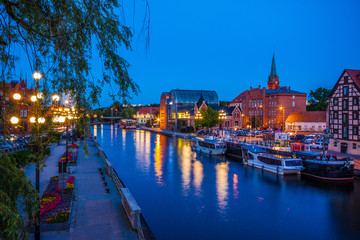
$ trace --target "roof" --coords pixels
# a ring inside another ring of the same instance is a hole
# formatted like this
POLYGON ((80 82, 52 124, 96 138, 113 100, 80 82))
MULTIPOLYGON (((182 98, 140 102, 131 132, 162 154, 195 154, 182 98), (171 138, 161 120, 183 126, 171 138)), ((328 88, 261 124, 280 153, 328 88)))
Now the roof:
POLYGON ((294 112, 290 114, 286 120, 286 122, 326 122, 326 111, 305 111, 303 112, 294 112))
POLYGON ((275 81, 277 73, 276 75, 276 71, 275 58, 274 52, 273 55, 271 69, 270 75, 269 77, 269 81, 275 81))
POLYGON ((186 90, 174 89, 176 90, 171 90, 171 93, 173 93, 175 99, 174 100, 179 104, 193 104, 197 101, 198 101, 201 96, 202 95, 207 104, 214 104, 218 105, 219 103, 218 95, 217 95, 216 91, 202 90, 186 90))
POLYGON ((267 151, 255 145, 243 145, 245 144, 241 145, 241 147, 253 153, 267 153, 267 151))
POLYGON ((160 107, 143 107, 138 110, 138 114, 154 114, 156 111, 160 111, 160 107))
POLYGON ((201 92, 201 95, 198 101, 197 102, 197 107, 200 108, 204 101, 205 101, 203 96, 201 92))
POLYGON ((241 98, 246 98, 246 91, 244 91, 234 99, 230 102, 233 103, 238 103, 239 102, 241 98))
POLYGON ((282 88, 278 89, 266 89, 266 95, 277 94, 281 93, 294 94, 305 94, 307 93, 297 92, 299 91, 290 90, 286 88, 282 88))
POLYGON ((360 70, 345 69, 345 72, 346 70, 356 84, 357 84, 359 88, 360 86, 360 70))

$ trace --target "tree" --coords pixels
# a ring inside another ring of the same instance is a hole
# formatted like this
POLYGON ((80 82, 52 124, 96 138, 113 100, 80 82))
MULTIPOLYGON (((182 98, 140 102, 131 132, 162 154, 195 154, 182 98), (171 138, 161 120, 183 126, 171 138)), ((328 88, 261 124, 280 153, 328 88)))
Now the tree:
POLYGON ((249 126, 250 124, 252 128, 255 129, 260 126, 260 120, 259 118, 255 118, 255 116, 252 116, 250 119, 249 126))
POLYGON ((328 105, 328 97, 331 91, 331 89, 327 89, 321 87, 314 90, 311 90, 309 96, 308 94, 308 99, 309 105, 307 105, 306 110, 309 111, 326 111, 326 109, 328 105))
POLYGON ((125 107, 121 113, 121 115, 123 118, 130 119, 134 118, 135 113, 136 115, 137 110, 133 107, 130 105, 129 104, 126 108, 125 107))
MULTIPOLYGON (((104 84, 112 85, 111 97, 127 102, 131 94, 139 92, 139 87, 130 77, 128 73, 128 63, 120 54, 120 48, 131 50, 131 44, 132 34, 129 28, 123 24, 115 13, 121 7, 118 0, 86 0, 82 1, 70 0, 50 0, 46 1, 36 0, 29 1, 17 0, 0 0, 0 82, 10 79, 17 62, 22 57, 17 49, 23 49, 31 66, 32 71, 40 71, 43 76, 40 85, 40 91, 46 95, 50 89, 59 93, 64 92, 70 94, 78 109, 90 109, 93 104, 99 103, 98 99, 101 95, 104 84), (96 77, 92 72, 91 62, 93 53, 99 54, 102 62, 102 77, 96 77)), ((13 239, 26 238, 26 232, 17 209, 19 198, 25 201, 26 211, 31 219, 36 208, 36 203, 30 204, 37 197, 25 174, 21 174, 17 171, 8 171, 15 168, 11 162, 3 160, 0 169, 1 182, 0 187, 0 209, 2 218, 0 238, 13 239)), ((77 121, 85 123, 88 121, 80 121, 87 117, 83 110, 77 121)), ((145 0, 146 10, 145 19, 148 14, 148 4, 145 0)), ((147 31, 149 26, 142 27, 147 31)))
POLYGON ((203 127, 211 128, 215 126, 219 123, 220 123, 219 117, 219 113, 215 110, 208 106, 207 108, 203 108, 200 110, 201 116, 202 114, 202 119, 200 120, 199 121, 200 126, 203 127))

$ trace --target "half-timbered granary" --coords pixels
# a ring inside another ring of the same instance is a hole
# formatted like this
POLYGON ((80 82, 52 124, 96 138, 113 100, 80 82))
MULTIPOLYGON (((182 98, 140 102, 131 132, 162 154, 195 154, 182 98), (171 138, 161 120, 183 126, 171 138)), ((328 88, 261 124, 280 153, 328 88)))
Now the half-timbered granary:
POLYGON ((332 90, 329 96, 328 117, 328 125, 335 138, 339 140, 339 143, 331 139, 328 149, 334 151, 351 154, 360 154, 359 117, 360 77, 360 70, 353 70, 345 69, 332 90))

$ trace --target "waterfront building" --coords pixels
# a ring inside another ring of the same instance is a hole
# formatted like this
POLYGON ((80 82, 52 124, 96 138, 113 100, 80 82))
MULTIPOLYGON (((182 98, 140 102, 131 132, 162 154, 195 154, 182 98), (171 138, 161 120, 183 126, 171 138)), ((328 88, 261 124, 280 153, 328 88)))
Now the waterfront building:
POLYGON ((296 132, 300 131, 311 132, 317 132, 322 133, 326 128, 326 111, 307 111, 302 112, 294 112, 289 115, 286 120, 285 125, 285 129, 290 132, 296 132))
POLYGON ((288 87, 284 86, 280 86, 279 78, 276 71, 275 56, 273 55, 270 74, 267 83, 267 88, 259 86, 255 88, 250 87, 250 90, 244 91, 231 101, 230 106, 239 106, 245 118, 242 124, 243 128, 250 123, 252 118, 256 118, 261 127, 281 128, 283 126, 286 119, 292 112, 299 112, 306 111, 306 93, 291 90, 290 86, 288 87))
MULTIPOLYGON (((19 118, 19 126, 25 130, 23 131, 28 131, 32 128, 28 121, 34 112, 34 106, 30 99, 30 98, 34 93, 34 88, 27 88, 27 79, 20 78, 20 81, 15 81, 7 82, 5 88, 6 86, 5 107, 6 113, 7 115, 11 114, 19 118), (16 93, 20 94, 21 98, 17 100, 13 100, 13 95, 16 93)), ((3 97, 4 95, 2 89, 0 89, 0 96, 3 97)), ((17 131, 21 131, 19 127, 17 131)))
POLYGON ((360 154, 360 148, 359 125, 360 125, 359 116, 360 78, 360 70, 355 70, 345 69, 337 81, 329 96, 328 114, 327 119, 330 130, 334 137, 339 140, 339 143, 331 139, 327 149, 334 151, 351 154, 360 154))
POLYGON ((217 93, 215 91, 201 90, 190 90, 174 89, 169 92, 162 93, 160 100, 160 125, 161 129, 177 130, 182 127, 191 126, 190 115, 193 112, 194 104, 200 99, 201 95, 210 107, 219 106, 219 101, 217 93))
POLYGON ((141 107, 137 112, 135 116, 137 124, 141 124, 144 125, 148 123, 151 124, 155 121, 154 120, 158 122, 155 118, 156 113, 159 113, 160 109, 160 107, 141 107))

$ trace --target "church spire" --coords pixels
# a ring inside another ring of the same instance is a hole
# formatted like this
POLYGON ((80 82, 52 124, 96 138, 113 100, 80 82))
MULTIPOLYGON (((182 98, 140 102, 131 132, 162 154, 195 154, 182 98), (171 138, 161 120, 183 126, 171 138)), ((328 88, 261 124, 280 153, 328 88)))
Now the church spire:
POLYGON ((271 67, 271 71, 269 76, 268 79, 268 89, 278 89, 279 87, 279 80, 276 72, 275 57, 275 53, 273 53, 272 63, 271 67))

